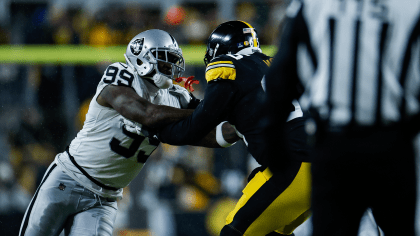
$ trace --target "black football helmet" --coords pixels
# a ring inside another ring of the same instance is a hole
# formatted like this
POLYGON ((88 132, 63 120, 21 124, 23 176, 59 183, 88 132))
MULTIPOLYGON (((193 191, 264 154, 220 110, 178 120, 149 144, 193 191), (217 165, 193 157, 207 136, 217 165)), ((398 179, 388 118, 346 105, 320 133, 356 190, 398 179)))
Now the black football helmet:
POLYGON ((225 54, 234 54, 243 49, 248 48, 259 48, 259 44, 256 30, 249 24, 243 21, 229 21, 219 25, 210 35, 207 41, 207 48, 205 56, 204 61, 206 65, 215 57, 225 54))

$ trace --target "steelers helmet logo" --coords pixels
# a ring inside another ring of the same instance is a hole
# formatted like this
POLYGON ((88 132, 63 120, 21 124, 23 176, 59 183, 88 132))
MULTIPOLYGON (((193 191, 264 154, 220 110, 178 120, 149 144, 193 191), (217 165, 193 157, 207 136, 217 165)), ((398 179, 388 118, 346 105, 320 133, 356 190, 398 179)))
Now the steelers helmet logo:
POLYGON ((142 39, 137 39, 131 43, 130 48, 132 53, 137 56, 141 53, 143 46, 144 42, 144 38, 140 38, 142 39))

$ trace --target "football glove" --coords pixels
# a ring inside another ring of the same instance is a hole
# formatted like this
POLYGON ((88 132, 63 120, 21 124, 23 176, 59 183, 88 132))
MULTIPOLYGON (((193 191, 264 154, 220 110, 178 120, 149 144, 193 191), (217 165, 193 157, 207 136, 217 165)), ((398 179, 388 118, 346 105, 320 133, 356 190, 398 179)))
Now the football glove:
POLYGON ((200 103, 201 101, 202 100, 197 98, 190 92, 191 99, 188 105, 187 109, 195 109, 200 103))
POLYGON ((142 124, 135 122, 125 118, 121 118, 120 120, 123 124, 124 125, 126 130, 129 132, 146 137, 150 138, 154 138, 157 139, 157 133, 155 130, 142 125, 142 124))
POLYGON ((123 124, 124 125, 126 130, 132 133, 134 133, 138 135, 143 135, 141 131, 142 129, 142 125, 136 122, 134 122, 125 118, 121 118, 120 120, 123 124))
POLYGON ((179 83, 183 81, 184 83, 184 87, 192 92, 194 91, 193 87, 191 86, 194 84, 199 84, 199 81, 194 79, 195 77, 196 76, 191 76, 187 78, 185 77, 179 77, 174 80, 178 83, 179 83))
POLYGON ((188 108, 188 106, 190 102, 192 99, 192 97, 188 91, 184 88, 178 85, 173 85, 173 86, 169 88, 169 93, 174 96, 177 97, 181 105, 181 108, 188 108))

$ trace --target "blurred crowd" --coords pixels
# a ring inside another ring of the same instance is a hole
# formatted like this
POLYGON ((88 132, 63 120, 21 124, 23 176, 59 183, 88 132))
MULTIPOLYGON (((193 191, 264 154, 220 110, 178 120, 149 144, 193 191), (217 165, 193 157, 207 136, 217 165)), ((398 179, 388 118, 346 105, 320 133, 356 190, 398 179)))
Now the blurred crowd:
MULTIPOLYGON (((81 128, 92 96, 107 64, 88 65, 16 64, 4 63, 0 65, 0 151, 0 232, 4 235, 16 235, 25 210, 45 171, 57 153, 62 152, 81 128)), ((287 1, 262 0, 250 1, 226 1, 227 13, 223 1, 179 1, 178 5, 162 7, 158 4, 147 4, 140 1, 85 1, 92 4, 67 4, 73 1, 14 1, 6 0, 0 4, 0 45, 45 44, 54 45, 77 44, 107 46, 112 45, 125 45, 137 34, 148 29, 156 28, 165 30, 174 36, 181 45, 192 44, 203 44, 213 29, 223 21, 236 19, 245 21, 256 27, 261 45, 277 44, 280 23, 284 17, 287 1)), ((243 143, 239 142, 229 149, 212 149, 183 146, 179 147, 163 145, 154 152, 138 178, 125 189, 125 197, 119 204, 119 213, 116 226, 121 234, 130 230, 138 235, 152 230, 157 235, 216 235, 223 225, 225 217, 241 194, 241 190, 246 183, 248 174, 256 165, 248 154, 243 143)), ((186 75, 195 75, 200 82, 194 94, 201 99, 206 83, 204 77, 204 66, 187 66, 186 75)))

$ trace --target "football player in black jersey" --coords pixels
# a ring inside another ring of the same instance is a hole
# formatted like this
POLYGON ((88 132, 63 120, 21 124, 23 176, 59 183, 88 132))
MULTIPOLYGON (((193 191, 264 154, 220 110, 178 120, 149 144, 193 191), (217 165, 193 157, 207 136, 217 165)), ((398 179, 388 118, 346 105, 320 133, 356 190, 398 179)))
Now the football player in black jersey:
POLYGON ((225 124, 217 125, 225 120, 236 127, 238 137, 242 138, 251 154, 261 166, 251 173, 248 185, 244 188, 242 196, 234 209, 227 218, 225 227, 221 230, 221 235, 291 235, 296 227, 303 223, 309 217, 310 201, 310 165, 307 160, 306 137, 304 130, 304 119, 299 105, 296 101, 285 109, 291 110, 286 133, 285 144, 288 148, 288 153, 278 153, 283 165, 279 170, 271 171, 263 161, 266 150, 263 133, 265 123, 263 119, 265 110, 263 103, 265 93, 262 84, 263 77, 270 65, 272 58, 262 53, 259 44, 256 31, 250 24, 242 21, 229 21, 218 26, 209 37, 204 61, 207 66, 205 77, 208 83, 204 98, 189 118, 169 125, 159 131, 158 136, 162 142, 174 145, 188 145, 203 137, 217 126, 217 133, 218 143, 224 147, 231 146, 232 137, 223 137, 220 131, 224 128, 225 124))

